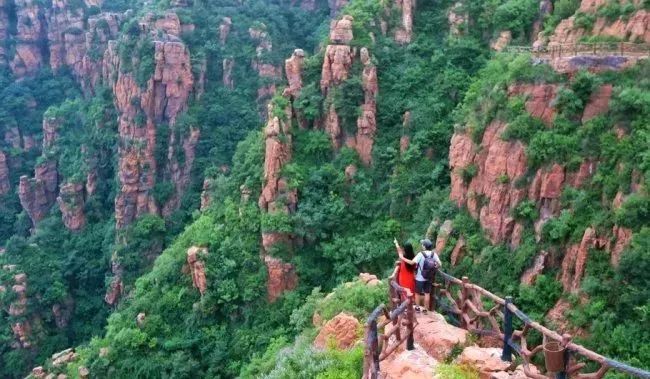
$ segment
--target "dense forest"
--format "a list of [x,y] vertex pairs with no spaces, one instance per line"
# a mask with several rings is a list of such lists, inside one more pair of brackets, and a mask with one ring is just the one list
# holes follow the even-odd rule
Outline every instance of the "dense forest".
[[[580,343],[607,356],[641,368],[650,369],[650,202],[646,187],[650,174],[650,64],[645,58],[620,52],[590,58],[537,54],[557,46],[600,43],[643,47],[650,43],[650,5],[649,1],[509,0],[414,1],[410,0],[155,0],[0,0],[0,378],[43,377],[47,374],[99,378],[254,378],[360,378],[364,347],[316,349],[312,343],[321,326],[313,318],[329,320],[343,311],[361,320],[386,297],[386,281],[374,287],[350,282],[362,272],[388,278],[396,261],[393,238],[416,243],[426,235],[433,238],[447,272],[464,276],[500,295],[509,295],[532,317],[557,330],[572,333]],[[54,353],[74,348],[64,361]],[[505,45],[533,47],[522,52]]]

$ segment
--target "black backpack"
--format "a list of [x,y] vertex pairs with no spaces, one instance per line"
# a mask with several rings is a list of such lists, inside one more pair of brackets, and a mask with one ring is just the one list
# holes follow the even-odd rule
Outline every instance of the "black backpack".
[[431,251],[429,256],[423,252],[424,258],[422,265],[422,276],[427,280],[433,279],[435,271],[439,267],[435,258],[435,252]]

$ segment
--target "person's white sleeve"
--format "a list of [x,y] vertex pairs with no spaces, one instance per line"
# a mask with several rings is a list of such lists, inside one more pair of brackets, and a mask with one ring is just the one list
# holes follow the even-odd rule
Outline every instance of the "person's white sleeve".
[[437,253],[435,253],[434,256],[437,263],[440,268],[442,265],[442,263]]
[[421,260],[423,259],[423,255],[420,251],[415,257],[413,260],[416,264],[417,265],[419,265]]

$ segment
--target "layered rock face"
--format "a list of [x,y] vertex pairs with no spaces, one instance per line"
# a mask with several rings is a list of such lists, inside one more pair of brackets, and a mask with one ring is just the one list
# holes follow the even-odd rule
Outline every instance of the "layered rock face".
[[58,193],[58,174],[56,161],[50,160],[38,165],[35,169],[35,178],[30,178],[26,176],[21,176],[19,184],[18,193],[21,205],[31,219],[33,225],[35,225],[45,217],[54,203]]
[[[554,163],[538,168],[531,181],[523,180],[528,170],[525,146],[521,141],[509,141],[500,136],[508,125],[498,120],[488,125],[479,144],[475,143],[466,132],[457,132],[452,136],[449,159],[451,174],[451,199],[461,207],[466,207],[470,214],[478,220],[492,243],[508,243],[514,248],[519,245],[524,227],[513,218],[513,210],[524,200],[532,201],[537,207],[540,216],[534,223],[534,231],[538,241],[541,237],[542,228],[548,220],[559,215],[561,210],[560,198],[565,187],[579,188],[587,184],[596,171],[599,162],[592,159],[585,159],[576,171],[570,171],[562,164]],[[587,228],[580,243],[566,247],[559,278],[566,292],[577,292],[580,287],[590,249],[600,249],[610,252],[612,265],[617,265],[623,251],[630,243],[633,233],[628,229],[614,226],[611,233],[598,236],[593,228]],[[556,85],[512,85],[508,92],[510,96],[526,95],[525,109],[533,116],[540,119],[550,127],[556,113],[552,103],[558,89]],[[607,112],[613,88],[607,83],[594,91],[585,107],[581,118],[584,122]],[[535,259],[534,265],[525,272],[521,279],[524,284],[533,284],[537,276],[543,272],[548,262],[549,252],[541,251]],[[460,238],[452,253],[452,264],[459,262],[462,257],[465,246],[465,240]],[[620,192],[613,201],[613,209],[621,205],[625,198]],[[477,173],[469,179],[465,174],[470,167]]]
[[14,0],[16,15],[16,38],[15,54],[10,63],[11,70],[16,77],[19,78],[36,73],[45,63],[44,53],[39,42],[43,41],[47,39],[46,20],[45,10],[39,1],[35,0]]
[[[15,273],[13,276],[13,283],[7,282],[0,284],[0,295],[10,290],[15,297],[11,303],[7,304],[0,303],[3,308],[7,306],[6,311],[9,315],[22,321],[15,321],[11,326],[14,337],[11,347],[15,349],[31,347],[30,336],[31,338],[31,323],[28,319],[21,320],[21,316],[25,315],[27,308],[27,276],[23,273]],[[15,272],[16,268],[12,265],[6,265],[1,268],[10,273]]]
[[314,346],[320,349],[326,349],[330,340],[332,339],[337,349],[347,349],[353,347],[359,338],[358,333],[361,326],[360,322],[355,317],[342,312],[324,324],[314,342]]
[[[292,113],[290,105],[281,116],[274,114],[273,106],[269,103],[268,110],[268,119],[265,132],[264,184],[258,203],[261,210],[269,214],[289,214],[295,212],[297,204],[297,190],[289,188],[285,178],[281,177],[281,169],[291,160],[292,152],[291,117]],[[297,278],[293,265],[283,262],[279,259],[269,255],[270,251],[275,244],[282,244],[291,249],[292,242],[290,234],[274,231],[263,231],[262,237],[263,259],[267,268],[268,280],[268,297],[271,302],[277,299],[284,291],[293,289],[297,284]]]
[[[352,25],[354,19],[350,16],[343,16],[342,20],[332,20],[330,27],[330,39],[333,43],[326,47],[321,74],[320,88],[330,104],[322,122],[324,129],[329,135],[334,149],[338,149],[344,144],[356,150],[365,165],[370,165],[372,161],[372,150],[377,127],[376,122],[376,98],[378,90],[377,73],[376,68],[366,47],[359,49],[357,58],[357,50],[348,45],[353,38]],[[364,94],[364,103],[360,104],[362,111],[356,122],[356,135],[349,134],[342,127],[340,118],[333,102],[331,89],[339,85],[348,79],[352,65],[355,59],[359,59],[363,67],[362,76],[362,86]]]
[[[121,63],[117,50],[117,43],[111,43],[104,57],[104,80],[112,86],[115,97],[115,104],[119,114],[119,133],[121,142],[118,150],[119,156],[119,178],[121,186],[115,201],[116,211],[116,224],[118,229],[124,228],[140,215],[159,212],[158,206],[154,200],[151,191],[155,183],[158,168],[154,156],[157,125],[165,122],[173,129],[178,115],[185,110],[194,82],[192,74],[189,52],[183,43],[171,40],[160,40],[154,42],[155,69],[152,77],[148,80],[145,88],[141,88],[135,80],[133,74],[120,70]],[[178,179],[173,204],[164,209],[168,210],[177,206],[178,199],[187,184],[187,179],[194,155],[194,147],[198,141],[199,133],[197,129],[190,128],[189,136],[182,136],[180,141],[175,139],[175,132],[170,134],[167,176]],[[184,149],[187,159],[182,167],[173,159],[176,149]]]
[[[15,55],[10,58],[10,67],[17,78],[35,74],[42,66],[48,66],[55,72],[67,66],[85,92],[92,92],[101,77],[101,57],[107,46],[108,41],[116,38],[118,34],[122,15],[114,13],[102,13],[91,16],[85,13],[85,6],[70,0],[54,0],[49,8],[45,9],[40,2],[32,0],[17,0],[15,4],[17,23],[15,38],[17,42]],[[10,37],[7,28],[0,27],[0,40],[5,40]],[[2,7],[0,14],[0,21],[7,19],[6,7]],[[0,60],[6,55],[3,49],[0,53]],[[93,2],[86,1],[86,6],[93,6]],[[9,25],[3,21],[2,25]]]
[[193,286],[203,295],[207,289],[207,283],[205,269],[205,264],[203,260],[208,253],[207,249],[194,246],[189,248],[187,252],[187,261],[192,279]]
[[85,226],[86,220],[83,208],[85,200],[84,197],[84,192],[85,186],[81,183],[68,183],[61,186],[59,196],[57,199],[62,215],[62,219],[65,226],[72,231],[76,231],[80,230]]
[[4,152],[0,151],[0,195],[5,195],[11,190],[11,186],[9,176],[9,170],[7,162],[7,158]]
[[[252,68],[257,72],[262,81],[262,85],[258,89],[257,100],[261,109],[265,109],[266,101],[275,93],[276,89],[275,83],[282,78],[282,69],[264,61],[264,55],[272,52],[272,45],[271,38],[266,30],[266,26],[262,24],[258,27],[248,29],[251,38],[258,43],[256,50],[256,56],[251,63]],[[261,112],[262,117],[266,115],[264,112]]]

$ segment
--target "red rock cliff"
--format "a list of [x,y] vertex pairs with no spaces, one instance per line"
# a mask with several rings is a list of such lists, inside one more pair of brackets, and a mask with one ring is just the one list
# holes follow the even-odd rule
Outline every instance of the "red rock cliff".
[[15,37],[16,43],[14,56],[10,63],[11,70],[17,78],[19,78],[36,73],[46,62],[44,60],[45,54],[41,47],[41,42],[47,40],[46,19],[45,11],[39,1],[35,0],[14,0],[16,15],[16,33]]
[[[332,43],[326,47],[321,73],[320,88],[330,105],[322,121],[323,128],[329,135],[334,149],[339,149],[343,143],[356,150],[364,164],[368,165],[372,164],[372,149],[374,142],[374,136],[376,132],[376,98],[378,90],[377,71],[367,48],[357,49],[352,49],[349,44],[353,37],[353,17],[345,15],[339,20],[333,20],[330,25],[330,39]],[[340,118],[335,107],[332,97],[331,89],[339,85],[348,79],[352,65],[355,59],[359,59],[363,67],[361,79],[364,96],[364,103],[360,104],[362,112],[357,120],[356,127],[356,135],[348,135],[342,127]]]
[[76,231],[80,230],[85,226],[86,220],[83,208],[85,200],[84,192],[85,186],[81,183],[67,183],[61,186],[59,197],[57,199],[62,215],[62,219],[65,226],[72,231]]
[[[116,107],[119,113],[119,125],[120,145],[118,150],[119,156],[119,171],[118,175],[121,186],[115,201],[117,229],[121,229],[128,225],[137,217],[143,214],[159,212],[159,205],[154,201],[151,191],[155,183],[159,165],[168,163],[164,171],[167,177],[177,179],[178,183],[174,183],[177,190],[171,205],[164,209],[166,213],[177,205],[178,199],[187,184],[187,175],[192,164],[194,147],[198,138],[198,130],[190,128],[189,135],[183,135],[180,141],[175,138],[176,133],[170,133],[169,147],[170,151],[168,162],[156,162],[154,156],[156,141],[156,129],[161,124],[166,122],[173,131],[178,115],[185,110],[194,82],[192,74],[189,51],[184,44],[169,37],[154,41],[154,53],[155,69],[152,76],[143,88],[136,82],[133,74],[129,72],[122,72],[116,42],[111,43],[104,56],[103,80],[113,88]],[[188,159],[182,167],[174,159],[176,149],[187,149],[185,152]]]
[[[521,141],[509,141],[500,137],[507,127],[505,123],[497,120],[488,125],[479,144],[475,143],[467,132],[461,131],[454,134],[451,141],[449,160],[451,171],[451,198],[459,207],[466,207],[470,214],[478,220],[492,243],[509,243],[513,248],[519,245],[524,227],[513,218],[513,210],[524,200],[531,200],[537,207],[540,216],[533,226],[538,241],[543,226],[550,218],[558,216],[561,210],[560,197],[564,188],[568,186],[578,188],[588,183],[599,163],[594,160],[584,160],[576,171],[571,172],[562,164],[550,164],[538,169],[531,182],[523,179],[528,170],[525,146]],[[622,252],[631,240],[631,231],[615,226],[611,234],[597,235],[594,229],[587,228],[581,243],[566,247],[560,278],[566,291],[576,292],[580,286],[589,249],[596,248],[611,252],[613,266],[617,264]],[[526,111],[550,125],[556,112],[552,105],[556,90],[556,85],[512,85],[509,90],[510,96],[523,94],[526,98]],[[593,92],[581,120],[588,120],[607,111],[612,91],[611,85],[605,85]],[[529,283],[545,268],[547,253],[540,251],[535,264],[521,279]],[[624,195],[620,194],[614,201],[614,207],[622,203]],[[459,252],[454,251],[454,260],[458,261],[463,246],[457,246]],[[475,169],[476,175],[468,177],[469,168]]]
[[[265,129],[265,151],[263,188],[259,199],[258,204],[263,213],[271,214],[284,214],[288,215],[296,211],[297,204],[297,190],[289,188],[285,178],[281,177],[281,169],[291,160],[292,152],[291,117],[291,105],[280,114],[274,113],[273,104],[268,105],[268,120]],[[262,257],[267,269],[268,279],[267,288],[269,301],[275,301],[283,292],[294,289],[297,284],[297,276],[292,265],[270,255],[272,248],[277,245],[282,245],[286,248],[291,249],[292,241],[292,236],[287,233],[270,230],[263,230],[262,235]]]

